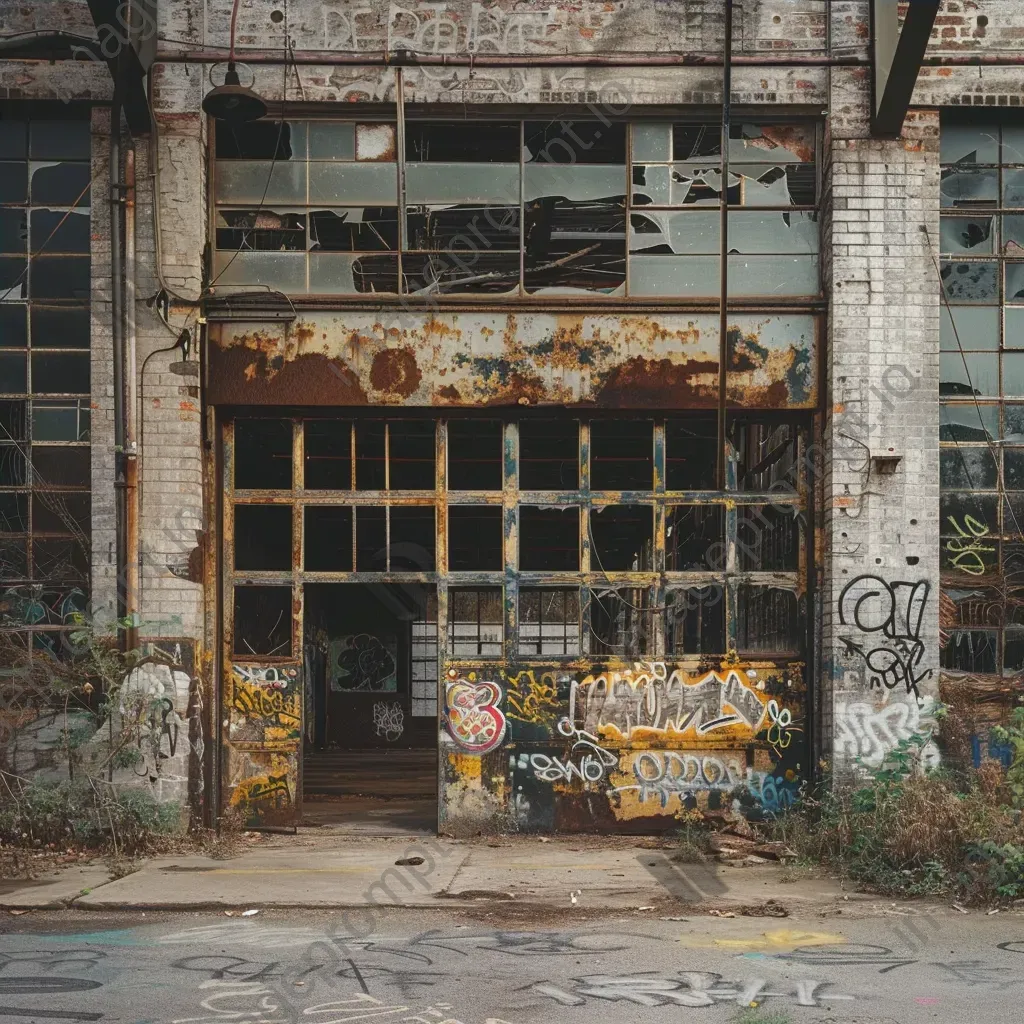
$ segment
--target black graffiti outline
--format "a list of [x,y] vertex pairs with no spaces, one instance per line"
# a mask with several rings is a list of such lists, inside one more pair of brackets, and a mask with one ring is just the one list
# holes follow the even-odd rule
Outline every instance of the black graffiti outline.
[[[841,625],[854,627],[866,635],[881,633],[886,641],[868,650],[865,644],[846,637],[839,637],[847,656],[857,654],[871,672],[870,687],[891,690],[903,682],[908,695],[920,696],[917,684],[933,676],[933,669],[917,670],[925,655],[925,646],[920,636],[923,617],[931,589],[929,580],[923,579],[916,582],[900,580],[889,582],[874,574],[862,574],[852,580],[844,587],[839,599],[839,621]],[[885,594],[888,598],[888,613],[878,621],[865,617],[861,608],[865,602],[880,598]],[[847,597],[855,587],[858,592],[851,609],[847,607]],[[868,580],[878,586],[866,590],[861,586]]]
[[900,957],[887,947],[868,944],[841,945],[798,947],[790,952],[775,954],[775,959],[819,966],[880,966],[879,974],[887,973],[903,966],[910,966],[919,962],[915,959],[908,957]]

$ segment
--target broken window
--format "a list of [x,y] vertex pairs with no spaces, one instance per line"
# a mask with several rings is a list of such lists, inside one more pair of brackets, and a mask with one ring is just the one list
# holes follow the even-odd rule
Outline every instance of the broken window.
[[292,450],[293,436],[292,421],[285,420],[239,419],[235,421],[234,448],[235,477],[234,484],[236,489],[292,489]]
[[666,512],[666,571],[714,570],[725,566],[716,565],[714,559],[721,559],[725,548],[724,508],[720,505],[680,505],[668,506]]
[[466,505],[450,505],[448,509],[449,571],[494,571],[503,569],[504,560],[502,522],[502,510],[500,506]]
[[653,567],[653,509],[649,506],[594,506],[590,514],[591,562],[593,569],[602,572],[635,571],[650,571]]
[[500,491],[502,486],[502,465],[503,435],[501,422],[496,420],[451,420],[447,428],[448,452],[448,489],[453,490],[484,491]]
[[777,587],[753,585],[740,585],[737,589],[737,647],[740,654],[796,652],[804,648],[804,628],[799,602],[795,592]]
[[703,655],[723,655],[727,650],[725,631],[725,606],[724,589],[720,584],[671,589],[667,594],[666,607],[666,655],[696,654]]
[[737,536],[736,543],[738,567],[742,571],[794,571],[799,568],[800,529],[798,508],[794,506],[780,505],[742,506],[737,509]]
[[0,392],[7,396],[0,403],[0,574],[9,588],[3,628],[31,627],[21,633],[23,649],[60,655],[71,648],[60,632],[72,626],[72,612],[86,610],[91,567],[90,345],[92,152],[89,118],[75,119],[64,116],[57,120],[5,118],[0,123],[0,305]]
[[292,507],[288,505],[277,505],[265,504],[255,505],[235,504],[234,509],[234,546],[236,570],[271,571],[292,571]]
[[655,653],[654,629],[654,610],[650,589],[646,587],[625,587],[611,588],[591,587],[589,609],[590,616],[589,653],[593,655],[630,659],[648,657]]
[[481,588],[451,588],[448,595],[449,613],[449,647],[452,658],[501,657],[504,631],[502,591],[500,587]]
[[348,572],[353,570],[353,509],[349,506],[316,506],[306,506],[304,513],[304,534],[303,538],[304,568],[308,571]]
[[783,488],[794,492],[797,484],[797,467],[799,432],[795,425],[768,423],[737,416],[729,424],[731,454],[735,464],[736,489],[745,492],[759,492],[778,491]]
[[653,423],[648,420],[594,420],[590,426],[591,490],[651,490],[653,477]]
[[406,506],[394,505],[389,508],[389,571],[433,572],[435,568],[436,525],[434,506]]
[[940,653],[940,666],[947,670],[975,673],[993,673],[997,672],[998,654],[998,633],[993,630],[954,630],[949,633]]
[[235,586],[234,591],[233,628],[233,653],[242,656],[260,656],[287,657],[291,654],[292,604],[292,589],[286,586]]
[[353,488],[352,457],[353,425],[351,421],[317,420],[307,420],[304,424],[304,488],[308,490],[324,489],[335,490],[348,490]]
[[574,491],[579,487],[579,424],[574,420],[543,419],[539,420],[522,420],[519,425],[519,485],[521,490]]
[[385,572],[387,568],[387,508],[380,506],[360,506],[355,507],[356,527],[356,572]]
[[541,507],[521,505],[519,511],[519,566],[520,570],[574,571],[579,569],[580,529],[580,511],[578,507],[553,506]]
[[579,590],[567,588],[524,588],[519,589],[519,656],[524,657],[551,656],[578,656],[581,652],[581,636]]
[[694,417],[685,419],[671,419],[666,422],[666,487],[667,491],[709,490],[715,487],[716,464],[718,447],[717,422],[713,417]]

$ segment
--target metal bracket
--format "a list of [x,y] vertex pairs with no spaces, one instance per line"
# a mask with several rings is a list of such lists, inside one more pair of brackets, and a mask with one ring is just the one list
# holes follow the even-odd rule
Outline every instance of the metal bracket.
[[873,68],[872,135],[895,138],[900,136],[913,91],[940,4],[940,0],[909,0],[902,30],[899,25],[897,0],[871,0],[871,39]]

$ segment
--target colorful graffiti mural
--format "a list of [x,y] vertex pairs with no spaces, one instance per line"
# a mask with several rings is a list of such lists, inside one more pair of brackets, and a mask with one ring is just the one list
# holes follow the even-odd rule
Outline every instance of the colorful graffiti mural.
[[776,814],[795,802],[803,770],[804,696],[803,665],[730,665],[700,672],[656,660],[575,673],[556,668],[516,667],[492,673],[482,682],[473,671],[452,667],[448,674],[445,724],[451,751],[442,761],[442,815],[453,829],[470,816],[477,826],[485,807],[495,826],[510,818],[519,829],[625,831],[676,827],[680,814],[695,809],[731,809],[755,818]]

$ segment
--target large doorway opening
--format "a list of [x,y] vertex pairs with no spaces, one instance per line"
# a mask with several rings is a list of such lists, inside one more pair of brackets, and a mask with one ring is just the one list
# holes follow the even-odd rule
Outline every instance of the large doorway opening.
[[437,595],[433,583],[346,583],[306,583],[304,595],[304,655],[307,683],[307,713],[311,727],[306,729],[303,756],[303,823],[368,834],[437,831]]

